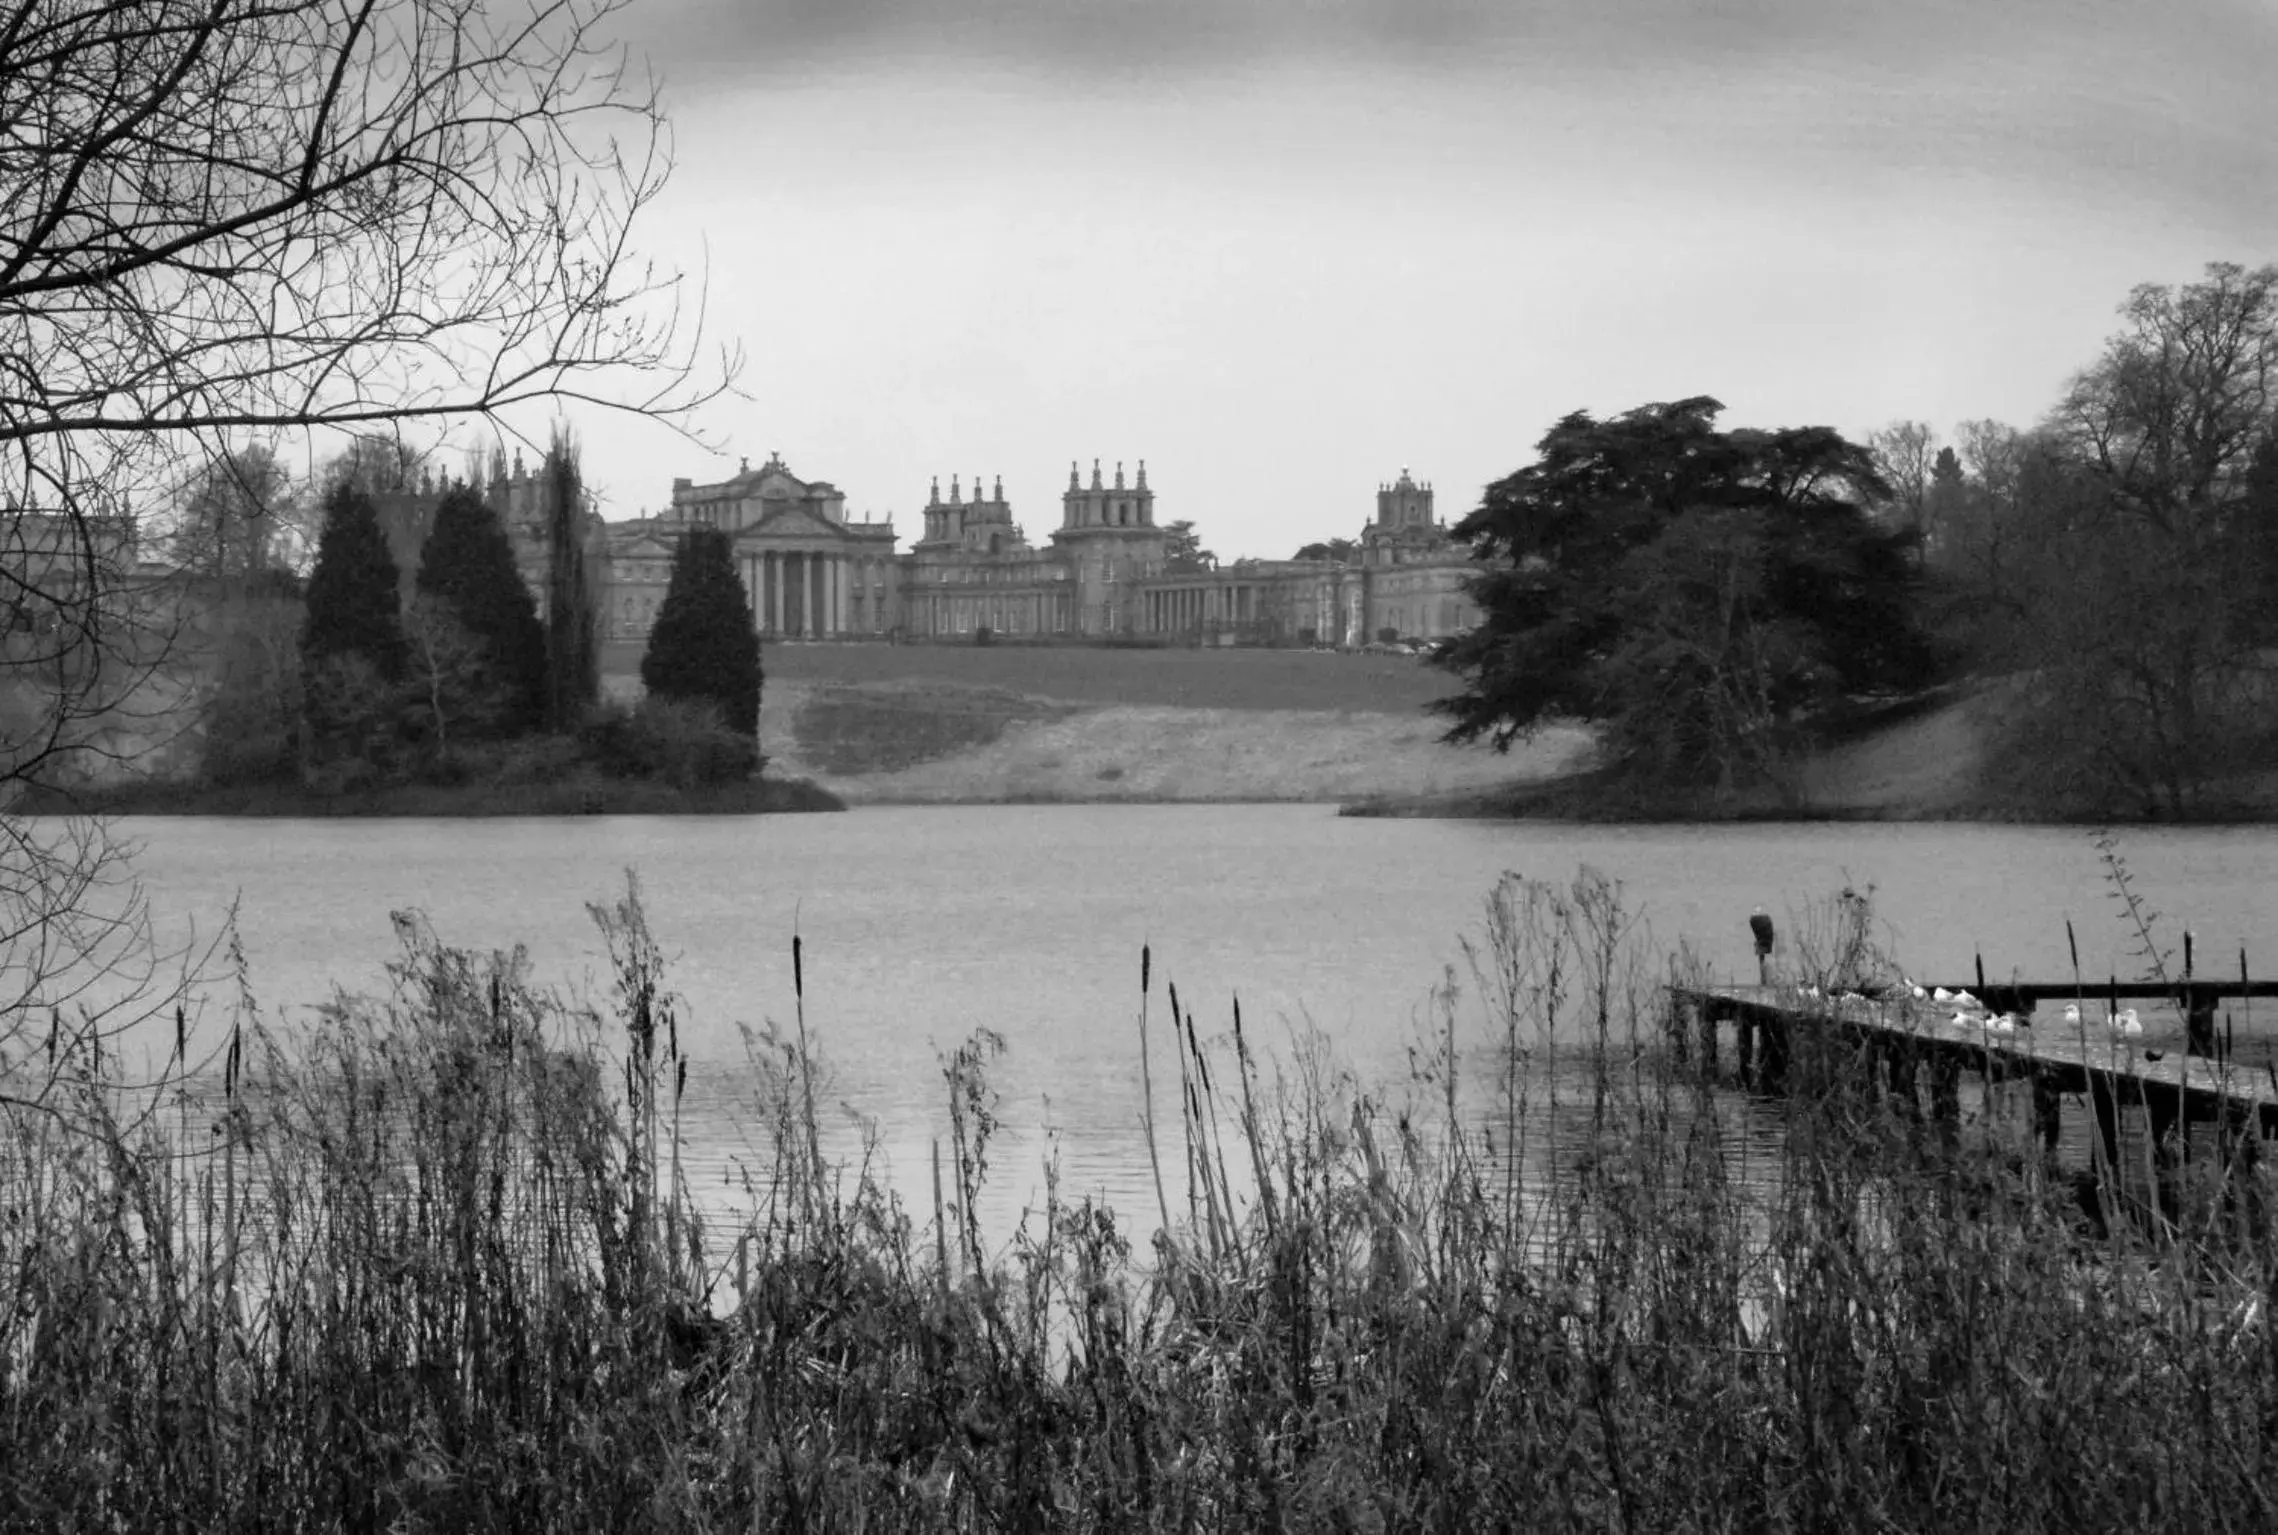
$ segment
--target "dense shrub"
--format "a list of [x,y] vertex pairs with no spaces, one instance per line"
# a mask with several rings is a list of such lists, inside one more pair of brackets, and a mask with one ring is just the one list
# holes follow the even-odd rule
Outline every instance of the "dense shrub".
[[710,701],[651,697],[631,708],[608,705],[591,713],[581,738],[595,766],[609,776],[625,779],[653,779],[686,788],[744,778],[758,771],[763,763],[752,738],[727,727],[716,704]]

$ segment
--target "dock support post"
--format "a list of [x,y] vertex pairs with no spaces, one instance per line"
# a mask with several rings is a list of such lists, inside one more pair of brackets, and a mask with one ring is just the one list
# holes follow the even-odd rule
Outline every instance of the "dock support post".
[[2259,1115],[2250,1110],[2234,1110],[2227,1116],[2230,1134],[2224,1181],[2226,1214],[2230,1216],[2237,1240],[2249,1249],[2259,1247],[2265,1235],[2268,1218],[2259,1177],[2260,1145]]
[[1787,1084],[1790,1045],[1788,1023],[1783,1019],[1769,1019],[1764,1022],[1760,1046],[1759,1075],[1761,1085],[1767,1092],[1784,1092]]
[[1910,1039],[1898,1038],[1891,1041],[1887,1053],[1890,1088],[1898,1100],[1901,1111],[1908,1120],[1919,1119],[1921,1111],[1916,1084],[1916,1048]]
[[2183,1152],[2187,1151],[2187,1126],[2183,1120],[2181,1092],[2163,1088],[2146,1093],[2147,1126],[2152,1149],[2155,1208],[2163,1219],[2172,1223],[2180,1217],[2180,1206],[2175,1174]]
[[2215,1020],[2218,1000],[2212,990],[2193,985],[2186,988],[2186,1054],[2212,1058],[2217,1055]]
[[1744,1086],[1754,1085],[1757,1066],[1757,1025],[1752,1016],[1743,1011],[1735,1017],[1737,1072],[1739,1082]]
[[2054,1081],[2046,1071],[2035,1071],[2032,1078],[2033,1108],[2035,1124],[2045,1157],[2054,1158],[2057,1149],[2061,1124],[2061,1097]]
[[2091,1073],[2088,1094],[2096,1126],[2096,1134],[2102,1162],[2099,1175],[2107,1181],[2111,1194],[2116,1198],[2120,1189],[2119,1166],[2119,1105],[2111,1084],[2098,1076]]
[[1960,1115],[1959,1096],[1960,1063],[1950,1049],[1936,1052],[1930,1062],[1932,1113],[1942,1137],[1950,1141],[1958,1131]]
[[1704,1005],[1699,1012],[1699,1044],[1703,1075],[1707,1079],[1713,1081],[1717,1075],[1719,1063],[1719,1023],[1714,1011]]

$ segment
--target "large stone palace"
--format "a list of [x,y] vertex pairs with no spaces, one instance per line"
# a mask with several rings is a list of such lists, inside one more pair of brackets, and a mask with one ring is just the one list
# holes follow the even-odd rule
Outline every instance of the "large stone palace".
[[1465,585],[1477,567],[1434,515],[1433,490],[1407,473],[1378,489],[1376,511],[1347,559],[1242,560],[1221,566],[1182,553],[1158,516],[1144,461],[1133,475],[1071,465],[1058,524],[1039,547],[1016,520],[1001,483],[951,476],[946,498],[935,480],[923,511],[921,537],[899,555],[892,521],[850,520],[842,492],[825,480],[801,480],[777,455],[720,483],[674,480],[670,511],[650,518],[588,525],[600,542],[605,633],[621,640],[646,636],[662,599],[675,542],[688,526],[709,525],[727,531],[761,633],[768,638],[970,640],[985,631],[1008,640],[1160,640],[1223,644],[1354,646],[1383,638],[1436,639],[1470,627],[1481,616]]

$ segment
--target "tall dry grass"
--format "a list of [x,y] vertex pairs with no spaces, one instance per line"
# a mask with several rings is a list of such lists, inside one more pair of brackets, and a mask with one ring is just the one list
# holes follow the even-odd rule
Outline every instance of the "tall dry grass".
[[[1663,961],[1604,880],[1505,881],[1490,896],[1465,989],[1490,1029],[1460,1028],[1453,989],[1403,1083],[1358,1084],[1317,1055],[1261,1062],[1238,1015],[1221,1039],[1140,960],[1138,996],[1159,1207],[1139,1222],[1057,1188],[1000,1250],[976,1222],[997,1123],[987,1033],[949,1053],[930,1211],[908,1212],[864,1160],[823,1157],[798,949],[794,1027],[751,1038],[768,1157],[735,1224],[707,1215],[681,1176],[679,1018],[635,891],[596,913],[618,976],[609,1017],[538,990],[517,958],[459,952],[410,919],[387,997],[340,1001],[303,1036],[240,1025],[209,1088],[138,1099],[72,1038],[6,1069],[45,1088],[0,1103],[0,1519],[12,1527],[156,1529],[1575,1529],[2268,1528],[2277,1414],[2266,1231],[2208,1245],[2165,1225],[2089,1224],[1993,1096],[1950,1134],[1833,1053],[1799,1043],[1779,1105],[1744,1105],[1670,1050]],[[1838,907],[1824,952],[1858,969],[1857,910]]]

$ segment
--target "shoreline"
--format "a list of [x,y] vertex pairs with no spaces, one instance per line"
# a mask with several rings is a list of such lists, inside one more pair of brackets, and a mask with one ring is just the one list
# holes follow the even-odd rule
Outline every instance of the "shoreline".
[[15,814],[269,818],[503,818],[586,815],[746,815],[845,811],[847,803],[806,779],[764,779],[689,789],[654,782],[589,780],[529,785],[394,785],[339,794],[324,794],[293,784],[210,786],[164,782],[113,785],[76,791],[39,790],[26,793],[8,808]]
[[796,778],[689,789],[654,783],[558,784],[529,786],[405,785],[328,796],[293,785],[210,787],[175,784],[124,785],[74,792],[43,790],[24,793],[8,808],[13,814],[268,819],[470,819],[591,816],[721,816],[843,812],[861,809],[943,809],[1104,806],[1320,806],[1352,819],[1526,821],[1576,825],[1743,825],[1930,824],[2089,827],[2104,825],[2262,827],[2278,822],[2278,816],[2233,805],[2193,817],[2148,819],[2045,814],[1987,803],[1770,805],[1744,798],[1721,804],[1705,798],[1650,801],[1604,796],[1587,773],[1518,782],[1503,788],[1357,796],[1180,794],[1176,792],[1087,793],[1032,787],[988,794],[863,796]]

